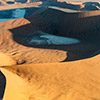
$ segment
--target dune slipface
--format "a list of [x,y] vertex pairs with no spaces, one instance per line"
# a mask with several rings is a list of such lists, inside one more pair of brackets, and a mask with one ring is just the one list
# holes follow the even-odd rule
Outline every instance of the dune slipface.
[[23,25],[23,26],[12,29],[9,30],[13,33],[14,33],[15,37],[14,35],[15,39],[16,37],[20,38],[18,37],[25,35],[31,35],[35,33],[33,32],[40,30],[46,33],[53,34],[53,35],[57,35],[61,36],[68,37],[78,38],[84,40],[92,40],[94,41],[99,40],[99,30],[100,32],[98,25],[99,27],[99,23],[100,17],[99,19],[100,11],[93,11],[85,12],[69,13],[63,12],[55,9],[49,8],[46,9],[39,13],[39,12],[30,16],[26,17],[25,17],[30,23],[31,24]]
[[0,70],[0,99],[2,100],[5,90],[6,83],[6,79],[2,72]]
[[[54,9],[50,8],[45,8],[45,7],[36,11],[33,15],[23,18],[21,18],[9,21],[3,22],[0,25],[1,30],[0,31],[1,32],[0,37],[2,38],[1,41],[1,45],[0,47],[2,52],[7,53],[14,59],[16,60],[17,64],[30,63],[40,63],[53,62],[66,61],[66,59],[69,61],[77,60],[85,58],[88,58],[93,56],[99,54],[99,49],[98,51],[99,45],[97,42],[99,39],[99,28],[97,27],[99,23],[99,15],[100,11],[81,12],[71,13],[64,12],[59,9],[59,10]],[[41,38],[41,34],[49,34],[57,36],[61,36],[66,37],[75,38],[76,44],[70,45],[68,45],[64,43],[57,45],[52,45],[45,44],[46,42],[49,43],[48,38],[43,37],[43,35]],[[35,41],[36,38],[39,42],[41,40],[42,42],[37,45],[35,44],[37,43],[33,42],[30,42],[34,40]],[[40,44],[44,42],[44,46]],[[49,58],[49,59],[46,58],[50,57]],[[84,49],[85,47],[85,51]],[[66,54],[67,52],[67,56]]]
[[51,34],[64,36],[73,37],[84,39],[91,40],[95,38],[96,40],[99,36],[99,30],[100,32],[98,25],[99,27],[99,21],[100,19],[99,14],[100,16],[100,11],[92,11],[88,12],[72,13],[68,13],[62,12],[58,10],[50,9],[51,8],[45,10],[45,11],[35,15],[30,16],[25,19],[27,19],[31,22],[34,27],[35,25],[34,30],[41,30]]

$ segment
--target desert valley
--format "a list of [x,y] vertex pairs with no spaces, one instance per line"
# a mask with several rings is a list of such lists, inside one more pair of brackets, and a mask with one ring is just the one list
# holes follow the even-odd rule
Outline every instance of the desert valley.
[[1,0],[0,3],[0,69],[2,73],[0,73],[0,77],[1,85],[4,84],[7,86],[0,86],[0,97],[2,94],[4,100],[100,100],[100,56],[99,52],[100,38],[100,0]]

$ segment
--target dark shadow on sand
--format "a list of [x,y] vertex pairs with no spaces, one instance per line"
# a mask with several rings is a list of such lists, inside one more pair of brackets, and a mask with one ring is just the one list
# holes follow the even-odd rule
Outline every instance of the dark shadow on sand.
[[[93,26],[96,27],[96,30],[95,28],[91,28],[91,30],[86,31],[85,29],[84,34],[79,31],[80,29],[81,31],[85,28],[84,27],[88,28],[84,25],[86,25],[88,26],[92,24],[87,24],[87,20],[89,23],[89,21],[94,23],[96,21],[91,19],[96,19],[97,23],[99,21],[100,17],[100,16],[96,16],[84,18],[79,18],[81,19],[77,20],[77,15],[76,13],[74,17],[73,15],[73,19],[71,18],[70,20],[70,15],[68,15],[69,20],[66,21],[69,21],[68,24],[64,24],[66,25],[70,25],[67,27],[70,28],[71,26],[72,30],[70,31],[70,35],[66,28],[67,26],[64,28],[66,29],[59,32],[59,27],[56,25],[60,25],[60,19],[63,19],[63,16],[62,16],[64,13],[66,17],[66,13],[63,12],[63,13],[60,12],[59,14],[54,12],[52,12],[56,14],[54,15],[53,16],[51,12],[50,14],[49,10],[46,12],[42,12],[38,18],[38,14],[33,15],[30,17],[26,17],[24,18],[30,21],[30,24],[25,25],[9,30],[12,32],[13,38],[16,42],[22,45],[35,48],[52,49],[62,50],[67,52],[67,56],[65,60],[61,62],[68,61],[73,61],[83,59],[90,58],[99,54],[100,52],[100,47],[99,40],[100,34],[100,29],[99,27],[98,29],[96,25],[98,23],[93,24],[91,27]],[[29,38],[34,37],[34,32],[40,30],[46,33],[47,33],[60,36],[64,35],[65,37],[69,37],[76,38],[82,40],[82,42],[76,44],[64,45],[38,45],[32,44],[30,45],[26,42],[29,40],[26,40],[24,41],[25,38]],[[75,21],[76,25],[73,23],[71,25],[70,21],[72,20],[74,22],[74,19]],[[51,18],[49,20],[49,22],[47,18]],[[64,34],[59,34],[62,33],[65,32]],[[76,32],[75,33],[75,28],[76,28]],[[77,25],[78,22],[79,25]],[[73,27],[75,26],[77,26],[77,27]],[[55,16],[57,17],[52,17]],[[49,16],[48,14],[49,13]],[[72,17],[72,14],[71,15]]]
[[[5,91],[6,83],[6,79],[2,72],[0,70],[0,98],[3,98],[4,93]],[[0,99],[0,100],[1,100],[2,99]]]
[[[29,24],[28,25],[22,26],[18,28],[13,29],[9,30],[11,31],[13,35],[13,39],[18,43],[25,46],[30,47],[36,48],[47,49],[53,49],[62,50],[67,52],[67,58],[63,61],[61,62],[69,61],[73,61],[83,59],[90,58],[99,54],[100,53],[99,49],[100,49],[98,44],[96,44],[92,42],[86,42],[84,41],[76,44],[64,45],[46,45],[48,44],[44,45],[39,45],[33,44],[31,45],[27,44],[27,41],[23,41],[24,38],[28,38],[29,36],[29,38],[34,36],[34,34],[28,35],[27,34],[25,35],[18,34],[19,30],[23,30],[22,33],[28,29],[28,27],[31,28],[28,26],[32,26]],[[22,29],[24,28],[25,30]]]

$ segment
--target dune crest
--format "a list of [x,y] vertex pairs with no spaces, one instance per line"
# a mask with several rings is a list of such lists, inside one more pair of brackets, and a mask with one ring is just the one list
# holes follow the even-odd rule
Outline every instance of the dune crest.
[[26,84],[23,79],[22,79],[15,74],[12,73],[6,70],[1,68],[1,70],[6,77],[6,84],[7,82],[5,92],[3,100],[27,100],[29,99],[25,96],[24,91],[25,93]]
[[97,56],[90,59],[79,61],[72,62],[66,63],[55,63],[49,64],[51,63],[45,64],[30,64],[6,67],[4,68],[14,73],[22,78],[28,83],[27,86],[28,86],[27,90],[26,95],[29,99],[26,100],[30,100],[68,100],[76,100],[80,99],[85,100],[92,100],[96,99],[99,100],[100,98],[100,84],[99,84],[100,82],[99,77],[100,79],[99,66],[100,64],[98,63],[100,59],[100,55]]

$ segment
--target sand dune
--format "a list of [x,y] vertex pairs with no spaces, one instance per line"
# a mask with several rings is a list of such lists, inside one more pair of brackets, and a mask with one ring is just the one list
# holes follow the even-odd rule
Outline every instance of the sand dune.
[[0,66],[15,65],[16,63],[16,61],[15,61],[7,55],[6,54],[0,53]]
[[[25,94],[24,94],[28,99],[26,100],[79,100],[99,100],[100,98],[100,79],[99,65],[100,55],[97,56],[90,59],[78,61],[66,63],[61,63],[49,64],[51,63],[45,64],[36,64],[13,66],[6,67],[3,69],[6,69],[10,71],[24,79],[26,82],[22,83],[25,84],[27,83],[27,87],[26,90],[23,86]],[[20,97],[21,94],[23,97],[23,93],[18,92],[17,96]],[[12,76],[8,76],[8,79],[13,77],[16,76],[12,74]],[[20,87],[16,87],[17,90],[20,90]],[[9,92],[6,92],[5,99],[8,93]],[[13,84],[14,81],[13,80],[10,84]],[[10,96],[8,100],[12,100]],[[7,75],[7,74],[6,70],[4,74]],[[20,82],[20,79],[17,80]],[[9,87],[9,83],[8,86]],[[17,98],[16,100],[18,100]]]
[[[16,31],[19,31],[20,33],[20,29],[24,31],[26,31],[26,33],[24,32],[26,34],[28,34],[35,31],[40,30],[47,33],[55,35],[65,36],[77,38],[91,40],[95,38],[95,41],[99,36],[99,31],[98,24],[99,26],[99,21],[100,17],[99,19],[100,12],[98,9],[98,11],[82,12],[73,13],[69,13],[54,9],[50,8],[49,8],[44,11],[36,14],[30,15],[32,16],[25,17],[26,19],[30,21],[31,24],[13,29],[10,30],[14,33],[16,33]],[[25,30],[25,27],[28,27],[30,28],[28,28]],[[98,34],[98,36],[96,35],[94,34]],[[33,30],[30,30],[31,29]]]
[[[38,11],[32,15],[27,17],[13,20],[4,22],[3,21],[0,25],[0,38],[1,36],[0,45],[0,51],[4,53],[6,53],[11,56],[11,58],[15,60],[17,64],[21,64],[25,63],[29,64],[30,63],[49,63],[53,62],[70,61],[88,58],[96,55],[99,54],[99,42],[98,44],[99,36],[99,27],[96,26],[99,24],[99,17],[100,11],[80,12],[75,13],[63,12],[63,11],[50,8],[42,8],[44,9]],[[41,44],[36,46],[34,42],[30,44],[28,43],[33,39],[31,38],[35,36],[39,38],[39,34],[36,32],[39,30],[41,30],[41,32],[48,33],[52,35],[56,35],[61,36],[74,38],[84,41],[82,42],[71,45],[64,44],[54,45],[41,45]],[[41,37],[42,41],[46,41],[49,39],[45,37],[46,38]],[[84,49],[85,47],[85,51]],[[48,58],[49,56],[49,60]]]
[[[35,11],[32,15],[22,18],[12,20],[3,22],[0,23],[0,66],[6,66],[1,68],[1,70],[7,78],[7,84],[5,93],[4,100],[100,100],[100,74],[99,70],[100,62],[100,53],[99,49],[100,31],[99,25],[100,17],[100,10],[84,12],[80,11],[70,12],[68,9],[64,10],[45,7],[41,7],[41,9]],[[25,7],[28,4],[18,4],[18,5],[14,7],[19,7],[22,5]],[[10,6],[6,6],[9,8],[13,8],[14,5]],[[36,39],[40,43],[36,44]],[[76,7],[77,3],[73,6]],[[28,6],[31,6],[30,2]],[[36,2],[36,5],[39,6]],[[80,7],[79,3],[78,7]]]
[[[84,11],[99,10],[100,8],[99,9],[100,6],[99,1],[87,1],[89,0],[83,1],[77,1],[79,2],[75,1],[63,0],[1,0],[1,2],[0,7],[1,5],[0,9],[8,9],[9,6],[9,9],[13,8],[17,8],[28,7],[35,5],[33,6],[42,6],[43,7],[54,6],[68,9],[80,11]],[[6,6],[7,8],[5,8]]]
[[21,8],[34,7],[39,7],[37,6],[42,4],[42,2],[34,2],[32,3],[16,3],[11,5],[7,4],[4,6],[0,6],[0,10],[4,10],[11,9]]
[[15,74],[12,73],[6,70],[2,69],[1,70],[6,76],[6,81],[7,79],[6,84],[7,82],[6,87],[5,94],[3,100],[14,100],[12,99],[17,100],[28,100],[28,97],[25,96],[24,93],[26,86],[25,81],[23,80]]

